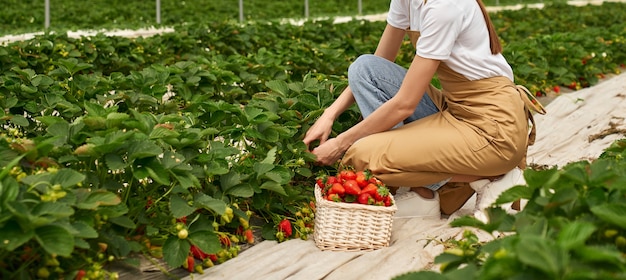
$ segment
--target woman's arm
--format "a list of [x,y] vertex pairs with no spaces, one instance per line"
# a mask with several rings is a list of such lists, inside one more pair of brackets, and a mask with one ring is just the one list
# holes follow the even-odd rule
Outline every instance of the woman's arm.
[[402,29],[397,28],[387,24],[374,54],[378,56],[382,57],[390,61],[395,61],[396,58],[399,51],[405,35],[406,31]]
[[412,114],[423,96],[433,77],[440,62],[437,60],[427,59],[416,55],[410,66],[401,86],[397,94],[362,121],[336,137],[327,141],[312,151],[317,157],[318,163],[329,165],[334,163],[341,158],[347,149],[360,138],[376,133],[386,131]]
[[[314,140],[319,140],[321,146],[328,138],[332,129],[332,125],[339,115],[349,108],[355,101],[349,86],[348,85],[332,105],[325,109],[323,113],[314,124],[311,128],[308,129],[303,140],[303,141],[308,147]],[[387,25],[382,35],[374,55],[382,57],[391,61],[394,61],[397,55],[403,40],[405,34],[404,30]]]

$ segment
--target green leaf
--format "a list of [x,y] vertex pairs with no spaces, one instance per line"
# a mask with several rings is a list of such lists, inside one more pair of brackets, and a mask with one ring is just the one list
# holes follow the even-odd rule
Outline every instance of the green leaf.
[[80,201],[76,204],[76,207],[83,209],[95,210],[100,206],[118,205],[121,201],[120,197],[113,193],[107,191],[101,190],[96,190],[91,192],[90,192],[84,200]]
[[28,127],[29,125],[29,120],[24,117],[20,115],[12,115],[11,118],[11,122],[15,124],[16,125],[23,127]]
[[176,166],[184,164],[185,160],[184,156],[178,153],[169,151],[165,151],[163,154],[163,157],[161,161],[164,169],[171,169]]
[[89,243],[83,239],[79,238],[80,237],[75,237],[74,240],[75,245],[74,243],[75,248],[85,249],[89,249],[90,247]]
[[180,267],[186,259],[189,253],[190,247],[190,243],[186,240],[180,239],[176,236],[170,236],[165,242],[163,246],[163,256],[166,263],[171,267]]
[[568,250],[577,248],[585,245],[586,240],[594,233],[596,229],[595,225],[591,223],[578,221],[575,221],[565,225],[559,233],[557,239],[557,244]]
[[114,128],[119,127],[122,123],[122,122],[126,120],[130,117],[129,115],[125,113],[111,112],[106,117],[106,124],[107,128]]
[[282,195],[287,196],[287,194],[285,190],[282,186],[282,185],[276,182],[269,181],[265,181],[260,187],[261,189],[265,189],[278,193]]
[[590,167],[591,168],[590,173],[590,180],[594,185],[601,184],[610,180],[616,177],[617,175],[615,172],[616,165],[614,160],[604,159],[598,159],[593,162]]
[[169,185],[170,183],[170,178],[169,173],[163,166],[156,162],[145,167],[145,169],[153,180],[162,185]]
[[129,164],[125,162],[121,156],[117,154],[110,153],[105,155],[105,162],[108,168],[112,170],[121,170],[125,169],[128,165]]
[[235,171],[231,170],[230,172],[224,175],[220,176],[220,181],[222,189],[226,192],[229,189],[241,183],[242,181],[241,175]]
[[125,228],[132,229],[136,228],[136,225],[129,217],[125,216],[120,216],[118,217],[110,218],[109,221],[114,224],[121,226]]
[[283,166],[276,166],[273,170],[264,174],[264,177],[281,184],[287,184],[291,181],[292,177],[291,173],[288,169]]
[[196,208],[189,206],[188,202],[184,199],[177,195],[172,195],[170,199],[170,210],[172,214],[175,218],[181,218],[189,215],[193,213],[196,209]]
[[626,229],[626,205],[622,203],[616,204],[618,203],[608,203],[604,204],[593,207],[589,210],[599,218],[604,221],[620,227],[623,229]]
[[173,138],[177,138],[181,135],[179,133],[173,130],[168,129],[164,127],[159,126],[155,128],[150,132],[149,139],[164,139]]
[[214,232],[206,231],[196,231],[198,232],[193,232],[189,234],[188,238],[190,242],[200,248],[204,252],[208,254],[213,254],[218,252],[222,248],[218,236]]
[[182,176],[181,176],[174,174],[174,178],[176,179],[181,187],[185,189],[196,186],[200,186],[201,185],[197,178],[198,177],[196,177],[190,173],[186,173]]
[[35,238],[48,254],[54,254],[65,257],[69,257],[74,249],[74,238],[67,230],[62,227],[54,225],[47,225],[35,229]]
[[18,223],[14,221],[9,221],[0,228],[0,248],[4,248],[8,251],[12,251],[30,240],[34,237],[35,233],[32,229],[25,232],[21,229]]
[[274,147],[268,151],[266,156],[261,162],[261,163],[266,164],[274,164],[274,163],[276,160],[277,151],[277,147]]
[[569,213],[573,207],[577,200],[579,196],[578,190],[574,187],[568,186],[557,190],[552,196],[548,205],[546,205],[546,208],[554,208],[558,207]]
[[[4,179],[0,179],[0,214],[2,212],[8,202],[14,201],[18,196],[20,191],[20,187],[16,180],[11,177]],[[2,222],[0,219],[0,224]],[[0,177],[2,177],[1,173]]]
[[544,272],[549,279],[558,279],[561,271],[564,271],[566,267],[563,265],[567,263],[567,255],[562,248],[558,246],[551,240],[536,236],[524,236],[520,235],[520,240],[516,247],[516,252],[521,262],[529,266]]
[[275,165],[271,163],[255,162],[253,166],[253,170],[257,173],[257,177],[259,177],[272,170],[275,166]]
[[610,263],[617,266],[622,267],[626,261],[626,260],[620,251],[616,250],[615,247],[603,246],[583,246],[575,249],[575,253],[583,260],[600,263]]
[[416,271],[414,272],[410,272],[398,275],[390,279],[395,280],[448,280],[450,279],[441,274],[434,271]]
[[240,184],[228,189],[225,193],[228,194],[239,197],[243,197],[245,198],[252,197],[254,194],[254,190],[251,185],[246,183],[247,184]]
[[37,75],[31,80],[31,84],[37,87],[44,88],[45,88],[53,84],[54,82],[54,80],[48,76],[44,75]]
[[508,189],[502,193],[500,195],[495,202],[496,205],[501,205],[501,204],[513,202],[519,199],[530,199],[532,196],[534,190],[533,189],[526,186],[515,186],[509,189]]
[[52,177],[51,180],[51,184],[55,185],[56,184],[60,184],[63,188],[67,188],[73,186],[74,186],[83,181],[86,177],[85,175],[75,170],[68,168],[58,170]]
[[90,226],[86,223],[85,222],[77,221],[72,224],[72,226],[78,233],[74,235],[79,238],[96,238],[98,237],[98,233],[94,228]]
[[273,91],[277,93],[279,93],[284,96],[288,96],[290,90],[288,85],[285,81],[279,80],[272,80],[265,83],[265,85]]
[[197,205],[198,207],[202,207],[206,209],[214,211],[219,215],[221,215],[225,213],[225,208],[226,210],[227,205],[224,201],[217,199],[202,193],[198,193],[194,199],[194,205]]
[[56,202],[41,202],[33,208],[31,213],[36,216],[50,216],[58,219],[61,218],[69,217],[74,214],[74,209],[68,205],[64,203]]
[[576,183],[582,185],[586,185],[588,181],[588,174],[586,170],[587,170],[589,163],[587,162],[574,162],[576,163],[571,163],[567,166],[563,168],[563,176],[564,176],[572,180]]
[[151,141],[137,141],[132,143],[128,150],[129,154],[129,160],[131,161],[140,158],[155,157],[163,153],[162,149],[155,143]]

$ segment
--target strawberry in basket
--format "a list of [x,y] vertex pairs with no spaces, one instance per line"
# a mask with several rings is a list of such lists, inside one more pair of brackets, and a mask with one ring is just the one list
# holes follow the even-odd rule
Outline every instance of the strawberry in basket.
[[349,168],[344,168],[334,175],[325,175],[317,178],[316,186],[320,188],[323,198],[330,201],[350,203],[357,203],[366,205],[387,206],[391,206],[393,203],[391,199],[389,190],[385,184],[377,178],[373,176],[369,170],[356,171]]

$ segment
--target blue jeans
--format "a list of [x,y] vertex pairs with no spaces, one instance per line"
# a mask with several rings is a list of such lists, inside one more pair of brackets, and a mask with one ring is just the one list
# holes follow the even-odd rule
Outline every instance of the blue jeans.
[[[407,73],[406,69],[386,59],[373,55],[369,54],[358,57],[350,66],[348,70],[348,82],[363,118],[367,117],[376,109],[396,95]],[[393,127],[396,128],[440,111],[431,99],[429,95],[425,93],[413,114],[403,121]],[[436,183],[424,187],[434,190],[438,189],[450,180],[449,179]]]

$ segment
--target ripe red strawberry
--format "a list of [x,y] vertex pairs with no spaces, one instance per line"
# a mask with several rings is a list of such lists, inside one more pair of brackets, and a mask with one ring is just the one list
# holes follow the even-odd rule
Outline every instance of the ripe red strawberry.
[[360,204],[368,205],[373,203],[374,201],[372,197],[369,193],[361,193],[358,197],[358,199],[357,199]]
[[568,86],[569,88],[575,90],[577,87],[577,83],[576,81],[572,81]]
[[383,201],[385,196],[389,196],[389,191],[386,187],[378,186],[377,192],[374,195],[375,200],[378,201]]
[[290,237],[292,234],[292,226],[290,221],[286,219],[284,219],[279,223],[279,228],[277,229],[281,232],[283,232],[285,237]]
[[326,179],[326,185],[331,185],[337,182],[339,182],[339,179],[335,176],[328,176]]
[[369,172],[365,171],[357,171],[356,174],[355,181],[356,181],[360,188],[364,188],[369,183],[368,181],[370,176]]
[[191,245],[190,250],[190,251],[195,258],[202,260],[206,259],[209,255],[202,251],[201,249],[194,245]]
[[329,189],[330,189],[332,185],[336,183],[340,183],[340,181],[337,177],[333,176],[328,176],[326,179],[326,180],[323,190],[322,188],[322,193],[327,193]]
[[339,174],[340,180],[344,181],[351,180],[355,180],[356,178],[356,173],[352,170],[346,169],[342,169]]
[[369,181],[368,179],[369,183],[372,183],[378,185],[382,184],[382,181],[374,176],[370,176]]
[[387,195],[388,196],[385,196],[383,200],[384,206],[388,206],[387,207],[392,205],[391,196]]
[[344,182],[343,186],[346,194],[357,195],[361,192],[361,188],[359,187],[357,182],[354,180],[348,180]]
[[81,269],[81,270],[78,271],[75,277],[75,280],[82,280],[85,275],[86,275],[86,271]]
[[322,176],[316,179],[316,186],[323,189],[325,182],[327,178]]
[[554,92],[558,94],[559,92],[560,94],[560,88],[558,85],[553,87]]
[[334,193],[332,194],[330,194],[325,198],[329,201],[337,202],[341,202],[342,200],[342,199],[338,194]]
[[186,262],[186,267],[189,272],[194,272],[194,267],[195,261],[193,256],[188,256]]
[[372,196],[376,195],[375,194],[378,190],[378,186],[374,184],[370,183],[368,183],[361,191],[361,193],[367,193],[371,195]]
[[249,228],[244,231],[244,235],[248,244],[253,244],[254,242],[254,236],[252,230]]
[[328,192],[329,195],[334,194],[336,194],[340,196],[340,197],[344,195],[345,194],[345,190],[344,186],[340,183],[334,183]]

